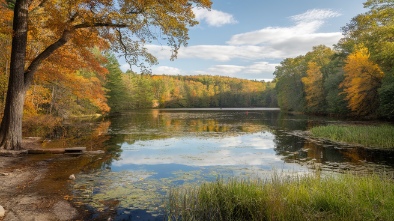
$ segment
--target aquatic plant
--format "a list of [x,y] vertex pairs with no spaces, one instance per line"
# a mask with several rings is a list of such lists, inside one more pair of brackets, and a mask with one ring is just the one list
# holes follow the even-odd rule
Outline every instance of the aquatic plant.
[[343,142],[351,144],[361,145],[366,147],[383,148],[394,148],[394,126],[388,125],[329,125],[323,126],[314,127],[310,129],[311,134],[315,137],[327,139],[339,142]]
[[348,174],[321,176],[298,176],[294,177],[282,176],[275,176],[269,180],[249,180],[231,179],[227,181],[219,179],[215,182],[207,183],[191,188],[175,188],[170,191],[166,207],[168,220],[224,220],[228,221],[237,220],[391,220],[394,214],[394,183],[392,179],[375,175],[359,176]]

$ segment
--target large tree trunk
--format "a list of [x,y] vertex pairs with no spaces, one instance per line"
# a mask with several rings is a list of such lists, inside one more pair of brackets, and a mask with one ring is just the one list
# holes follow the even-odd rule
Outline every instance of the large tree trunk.
[[27,40],[28,22],[28,12],[29,0],[17,0],[15,6],[14,10],[13,29],[12,46],[10,66],[10,75],[4,114],[0,128],[0,149],[6,149],[17,150],[22,148],[22,124],[23,108],[26,90],[24,77]]

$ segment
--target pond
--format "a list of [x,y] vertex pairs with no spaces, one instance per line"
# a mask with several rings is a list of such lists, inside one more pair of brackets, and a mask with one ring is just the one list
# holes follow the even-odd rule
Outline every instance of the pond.
[[165,205],[165,196],[172,187],[191,186],[204,182],[234,177],[247,179],[254,178],[267,179],[277,170],[281,173],[298,174],[312,173],[316,168],[323,173],[354,171],[358,173],[392,173],[394,167],[393,152],[347,147],[327,142],[315,142],[293,134],[294,131],[304,131],[312,126],[340,122],[334,119],[285,114],[276,109],[259,108],[239,109],[232,109],[160,109],[137,111],[120,114],[90,125],[90,134],[76,132],[78,139],[67,139],[53,140],[45,145],[67,146],[81,144],[92,150],[102,149],[107,151],[106,157],[96,159],[102,162],[100,167],[83,171],[76,175],[77,179],[69,186],[74,194],[73,199],[74,204],[87,208],[91,213],[89,219],[98,220],[111,216],[115,220],[163,220],[163,209]]

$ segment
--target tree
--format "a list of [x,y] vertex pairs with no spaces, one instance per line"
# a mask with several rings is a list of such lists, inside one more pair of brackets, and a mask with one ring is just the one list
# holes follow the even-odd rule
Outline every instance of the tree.
[[328,76],[333,73],[329,64],[335,52],[330,48],[324,45],[314,46],[312,51],[307,53],[305,56],[305,58],[308,63],[308,68],[306,72],[306,76],[301,79],[304,84],[304,89],[306,102],[306,106],[305,110],[310,113],[317,113],[321,114],[326,112],[326,96],[323,84]]
[[345,60],[346,64],[344,67],[345,75],[345,79],[340,85],[344,90],[349,109],[357,116],[366,116],[374,114],[379,104],[378,93],[378,89],[381,85],[381,82],[384,74],[378,65],[370,60],[368,49],[361,45]]
[[379,113],[380,117],[386,118],[389,119],[394,119],[394,75],[392,74],[390,75],[386,75],[383,79],[381,88],[378,89],[379,95]]
[[119,112],[122,110],[126,109],[126,102],[124,101],[131,99],[127,91],[125,84],[122,77],[123,73],[120,68],[120,66],[114,54],[107,54],[107,61],[105,65],[109,72],[109,74],[107,75],[105,87],[108,91],[107,93],[108,99],[108,104],[110,107],[112,113]]
[[394,18],[394,4],[393,0],[367,0],[364,4],[364,8],[369,8],[370,10],[364,13],[360,14],[353,18],[349,24],[342,28],[345,37],[338,42],[338,48],[341,48],[344,52],[348,54],[352,52],[356,44],[364,44],[371,54],[370,59],[378,64],[382,69],[386,73],[391,71],[394,64],[394,44],[393,40]]
[[[392,97],[393,93],[393,84],[394,73],[393,69],[394,63],[394,43],[393,39],[394,19],[394,4],[393,0],[367,0],[364,4],[364,8],[369,8],[367,12],[360,14],[354,17],[349,24],[342,28],[344,36],[339,42],[337,46],[346,55],[352,53],[356,45],[363,44],[369,51],[370,55],[369,59],[378,65],[381,70],[386,74],[382,81],[382,85],[379,91],[379,107],[375,106],[374,108],[379,108],[379,115],[386,118],[392,118],[393,114],[391,110],[394,105]],[[377,104],[375,101],[373,104]]]
[[136,109],[145,109],[152,108],[154,96],[151,84],[150,77],[151,76],[145,75],[137,75],[137,74],[133,76],[133,83],[130,88],[132,92],[131,98],[133,106]]
[[309,62],[308,65],[307,76],[301,79],[304,85],[305,92],[306,96],[305,97],[306,101],[307,109],[309,112],[313,112],[315,113],[321,111],[322,106],[325,99],[324,93],[323,82],[323,76],[321,71],[320,70],[320,66],[315,62]]
[[[340,70],[335,70],[329,75],[327,77],[324,82],[324,86],[326,97],[327,108],[326,109],[327,113],[339,116],[340,115],[344,116],[348,114],[349,113],[349,109],[347,107],[346,94],[344,93],[342,88],[339,88],[340,83],[343,82],[344,78],[344,72],[341,68],[337,68]],[[332,62],[336,63],[335,60]]]
[[[10,73],[5,109],[0,129],[0,145],[2,149],[21,149],[22,137],[22,124],[23,106],[26,92],[32,83],[33,77],[42,63],[58,49],[62,47],[83,49],[89,46],[93,47],[95,44],[109,42],[114,51],[123,53],[130,64],[140,66],[144,71],[148,70],[146,64],[156,64],[156,60],[143,45],[152,41],[165,39],[172,48],[172,60],[176,57],[178,49],[183,45],[187,45],[188,35],[188,26],[197,25],[191,7],[204,7],[209,8],[212,3],[208,0],[188,0],[165,1],[147,0],[143,1],[135,0],[116,1],[100,0],[87,1],[83,0],[72,1],[38,0],[16,0],[14,7],[13,28]],[[105,39],[99,43],[99,39]]]
[[305,104],[304,91],[303,85],[301,81],[302,77],[304,77],[307,69],[306,61],[305,60],[305,56],[299,56],[295,58],[288,58],[282,61],[279,66],[277,66],[274,73],[276,80],[276,87],[278,103],[279,107],[283,110],[288,111],[304,111]]

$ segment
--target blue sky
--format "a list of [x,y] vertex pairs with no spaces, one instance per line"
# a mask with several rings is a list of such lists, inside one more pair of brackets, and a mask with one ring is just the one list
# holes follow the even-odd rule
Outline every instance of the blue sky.
[[[178,58],[174,61],[170,61],[170,51],[165,44],[159,45],[152,44],[146,45],[149,51],[158,58],[159,64],[152,67],[152,74],[185,75],[210,74],[234,77],[255,80],[272,80],[275,67],[285,58],[294,57],[311,51],[313,46],[322,44],[332,47],[341,37],[341,27],[345,26],[355,16],[366,11],[363,7],[364,0],[260,0],[213,0],[212,10],[194,9],[196,17],[200,24],[191,28],[189,32],[190,38],[188,46],[179,50]],[[124,71],[130,67],[124,61],[120,60],[121,67]],[[134,66],[133,71],[139,71]]]

